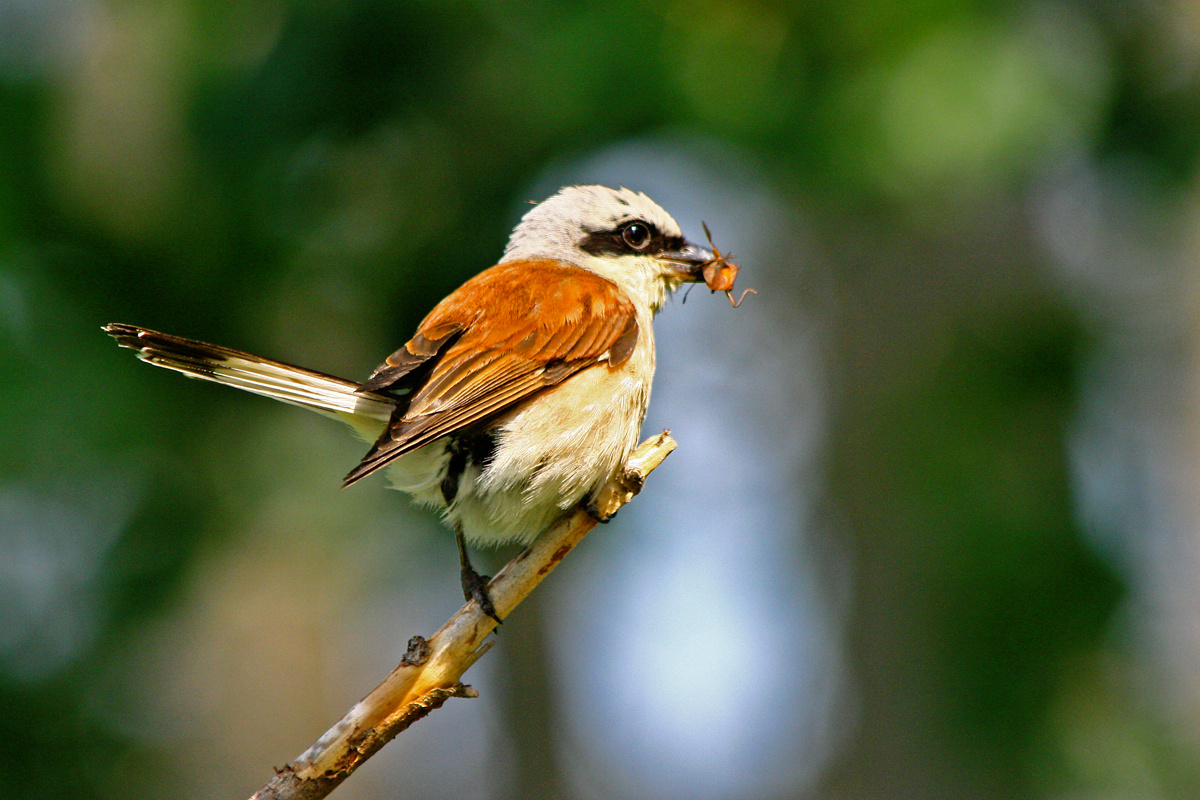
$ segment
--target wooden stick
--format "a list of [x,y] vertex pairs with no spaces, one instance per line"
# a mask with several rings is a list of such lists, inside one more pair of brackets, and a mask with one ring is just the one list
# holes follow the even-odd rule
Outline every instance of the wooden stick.
[[[477,604],[470,600],[429,639],[414,636],[400,665],[376,688],[304,752],[255,793],[250,800],[312,800],[325,797],[364,762],[390,740],[452,697],[476,697],[475,690],[458,682],[464,672],[488,650],[495,640],[485,640],[497,623],[481,612]],[[512,560],[490,582],[488,592],[498,613],[505,618],[597,523],[597,519],[582,509],[558,522]],[[647,476],[674,450],[676,443],[666,431],[643,442],[631,455],[621,472],[602,489],[595,502],[600,517],[607,519],[639,492]]]

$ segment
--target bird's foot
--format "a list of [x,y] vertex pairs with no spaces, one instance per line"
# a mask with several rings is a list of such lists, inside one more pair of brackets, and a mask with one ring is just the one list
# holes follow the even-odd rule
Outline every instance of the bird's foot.
[[592,500],[584,504],[584,509],[589,516],[598,523],[602,524],[606,524],[616,517],[615,511],[605,517],[594,497]]
[[464,597],[467,601],[475,600],[483,612],[498,623],[502,624],[503,620],[498,616],[487,589],[491,577],[477,573],[469,564],[462,567],[461,574],[461,581]]

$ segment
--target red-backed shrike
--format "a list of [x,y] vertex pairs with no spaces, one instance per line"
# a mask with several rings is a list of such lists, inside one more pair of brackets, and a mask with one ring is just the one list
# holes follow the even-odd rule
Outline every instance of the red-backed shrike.
[[588,504],[634,449],[647,408],[655,365],[652,317],[681,283],[702,281],[714,254],[685,240],[676,221],[645,194],[599,186],[566,187],[525,214],[513,232],[502,259],[443,299],[422,322],[414,336],[361,384],[242,352],[123,324],[109,324],[105,330],[147,362],[299,405],[343,420],[374,445],[345,479],[346,486],[385,467],[393,484],[421,504],[439,509],[458,537],[464,593],[495,618],[485,587],[487,581],[470,567],[464,541],[482,545],[532,541],[557,518],[580,503]]

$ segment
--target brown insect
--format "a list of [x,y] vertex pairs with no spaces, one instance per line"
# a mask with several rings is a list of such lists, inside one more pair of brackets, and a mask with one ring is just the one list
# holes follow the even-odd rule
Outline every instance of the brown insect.
[[724,291],[733,308],[739,307],[747,294],[757,294],[756,290],[751,288],[745,289],[739,298],[735,301],[733,297],[733,287],[740,267],[729,261],[733,254],[722,254],[713,243],[711,234],[706,224],[702,221],[702,226],[707,238],[714,257],[703,264],[702,271],[707,287],[714,292]]

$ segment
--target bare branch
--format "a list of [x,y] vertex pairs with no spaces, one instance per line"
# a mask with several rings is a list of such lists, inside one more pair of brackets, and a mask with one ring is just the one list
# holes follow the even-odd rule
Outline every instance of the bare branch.
[[[252,796],[251,800],[313,800],[323,798],[388,741],[452,697],[475,697],[474,690],[458,682],[464,672],[490,648],[494,640],[484,641],[497,625],[471,600],[427,640],[414,636],[401,663],[384,681],[309,748]],[[578,510],[552,527],[506,565],[489,584],[488,591],[499,614],[506,617],[598,522],[585,510]],[[639,492],[646,478],[677,445],[666,431],[643,442],[631,455],[621,472],[604,487],[595,502],[599,515],[607,519]]]

